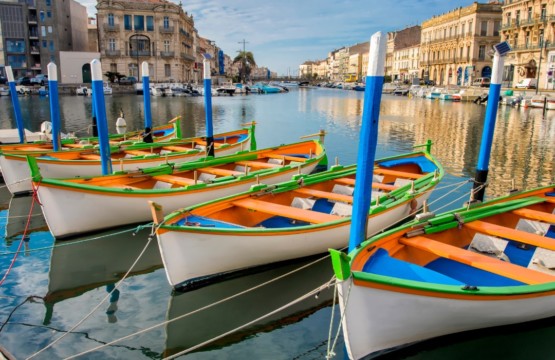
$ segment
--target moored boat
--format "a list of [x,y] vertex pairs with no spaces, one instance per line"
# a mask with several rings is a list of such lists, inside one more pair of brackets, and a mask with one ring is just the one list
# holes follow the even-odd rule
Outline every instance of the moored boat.
[[[189,286],[234,271],[257,266],[321,253],[330,248],[343,248],[348,240],[356,172],[356,165],[344,167],[338,165],[325,172],[304,176],[298,176],[288,182],[273,186],[258,186],[247,192],[197,206],[187,207],[167,216],[163,221],[157,217],[157,236],[169,283],[175,287]],[[372,206],[368,214],[368,233],[375,233],[413,215],[443,176],[443,169],[427,151],[420,151],[376,161]]]
[[[102,172],[102,164],[98,149],[92,146],[88,148],[67,149],[61,152],[48,151],[27,153],[15,152],[7,152],[0,154],[0,167],[5,171],[4,180],[12,195],[32,191],[29,167],[27,162],[26,155],[34,156],[41,170],[41,176],[49,178],[63,178],[100,176]],[[175,139],[175,141],[150,143],[140,142],[124,145],[115,145],[112,150],[110,156],[115,170],[124,171],[131,171],[160,165],[168,162],[175,163],[188,162],[200,159],[206,155],[207,147],[206,138],[201,136],[184,139]],[[214,137],[215,155],[220,156],[230,155],[239,151],[250,150],[255,150],[256,143],[254,137],[255,126],[253,122],[252,127],[218,134]]]
[[309,173],[315,170],[319,164],[327,161],[324,148],[319,141],[312,140],[249,152],[243,152],[223,157],[202,159],[198,161],[178,164],[170,163],[157,167],[125,172],[121,172],[106,176],[65,179],[57,179],[43,178],[34,158],[29,157],[33,179],[49,229],[55,237],[60,238],[122,225],[149,221],[150,215],[147,200],[153,200],[172,211],[184,206],[188,206],[243,191],[260,182],[268,184],[286,181],[297,173]]
[[555,109],[555,98],[545,95],[538,94],[540,95],[535,95],[531,97],[530,103],[530,107],[538,108],[542,108],[544,107],[544,105],[547,110],[551,110]]
[[412,222],[374,237],[363,243],[348,255],[332,250],[334,270],[336,274],[343,331],[347,351],[350,358],[355,359],[376,355],[420,341],[452,333],[530,321],[555,316],[555,219],[555,184],[538,189],[514,194],[471,207],[467,207],[430,218]]

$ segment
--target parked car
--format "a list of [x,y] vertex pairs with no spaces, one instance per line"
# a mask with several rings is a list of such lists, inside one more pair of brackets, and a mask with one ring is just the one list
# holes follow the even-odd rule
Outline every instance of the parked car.
[[48,75],[40,74],[39,74],[32,78],[31,81],[34,84],[39,84],[42,86],[44,86],[48,81]]
[[491,82],[491,79],[487,77],[476,78],[472,83],[472,86],[479,87],[489,87]]
[[119,84],[122,85],[132,85],[138,82],[136,77],[129,76],[131,77],[123,77],[119,79]]
[[19,85],[32,85],[31,78],[29,77],[23,76],[25,77],[21,77],[16,80],[16,84]]
[[515,86],[515,88],[520,89],[535,89],[537,85],[536,79],[532,78],[527,78],[520,80]]

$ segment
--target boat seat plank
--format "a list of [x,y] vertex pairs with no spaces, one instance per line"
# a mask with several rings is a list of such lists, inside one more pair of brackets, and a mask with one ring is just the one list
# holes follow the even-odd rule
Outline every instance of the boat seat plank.
[[[202,140],[197,140],[196,139],[195,144],[203,146],[207,146],[207,142]],[[218,148],[222,146],[224,144],[214,141],[213,145],[214,143],[215,148]]]
[[[392,191],[396,189],[397,189],[397,187],[393,185],[374,182],[372,183],[372,188],[381,190],[386,191]],[[336,182],[340,184],[354,186],[355,184],[355,179],[349,178],[339,178],[334,180]]]
[[305,195],[313,196],[319,198],[323,198],[331,200],[339,201],[347,203],[353,203],[353,196],[345,195],[337,193],[324,191],[308,188],[300,188],[293,191],[297,193]]
[[219,176],[237,176],[244,175],[244,173],[239,171],[224,169],[220,168],[206,167],[208,168],[203,168],[199,169],[199,171]]
[[555,203],[555,198],[546,198],[545,201],[551,203]]
[[412,179],[416,179],[420,178],[424,176],[424,174],[411,173],[407,172],[400,171],[383,168],[374,168],[373,170],[374,174],[387,175],[404,178]]
[[555,281],[555,276],[532,270],[488,256],[473,252],[450,245],[422,236],[417,236],[410,238],[403,238],[399,240],[401,244],[429,252],[438,256],[456,261],[476,268],[496,274],[528,284],[540,284]]
[[155,154],[148,151],[136,150],[125,150],[124,152],[127,154],[137,156],[143,156],[147,155],[147,156]]
[[550,250],[555,251],[555,239],[548,238],[539,235],[494,224],[482,221],[475,221],[462,225],[465,227],[487,235],[495,236],[539,247]]
[[289,218],[316,224],[334,221],[342,219],[342,217],[319,212],[292,207],[248,198],[231,202],[232,205],[253,210],[260,211],[265,213]]
[[555,214],[540,211],[529,209],[523,208],[521,209],[517,209],[512,211],[512,213],[530,220],[542,221],[548,223],[555,224]]
[[237,164],[240,165],[252,167],[265,168],[274,168],[279,167],[282,165],[268,163],[257,161],[238,161]]
[[78,156],[82,159],[87,160],[96,160],[100,161],[101,160],[101,156],[96,154],[81,154]]
[[182,177],[173,175],[157,175],[152,177],[155,180],[166,182],[173,184],[180,185],[180,186],[195,185],[195,181],[192,179]]
[[163,149],[175,152],[184,152],[192,150],[192,148],[191,147],[179,146],[171,145],[173,146],[164,146]]
[[276,159],[282,160],[286,160],[300,162],[305,162],[309,159],[306,158],[293,156],[276,154],[267,154],[266,157]]

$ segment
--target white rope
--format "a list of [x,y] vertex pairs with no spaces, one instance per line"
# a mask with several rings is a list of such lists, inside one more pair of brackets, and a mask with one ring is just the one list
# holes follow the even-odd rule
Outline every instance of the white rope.
[[201,343],[165,358],[163,360],[168,360],[173,359],[190,352],[202,347],[212,342],[222,338],[262,320],[279,312],[308,298],[312,296],[329,287],[330,282],[328,282],[312,290],[308,293],[274,310],[251,321],[237,327],[227,332],[205,341]]
[[101,300],[99,304],[92,309],[87,315],[70,329],[63,334],[48,345],[37,352],[28,357],[27,359],[31,359],[43,352],[54,345],[62,339],[67,335],[71,333],[98,310],[98,308],[106,302],[111,296],[113,292],[117,290],[133,269],[146,251],[151,242],[153,237],[149,235],[147,243],[139,255],[130,268],[125,274],[116,284],[114,288]]
[[72,356],[65,358],[67,359],[71,359],[93,352],[112,345],[135,336],[139,335],[174,322],[203,311],[243,295],[267,285],[284,278],[326,259],[330,258],[330,254],[326,256],[304,265],[287,273],[245,290],[202,307],[169,320],[156,324],[152,326],[101,345]]
[[329,330],[328,337],[327,352],[326,359],[330,359],[332,357],[336,354],[332,352],[330,348],[331,342],[332,344],[331,338],[332,340],[333,320],[335,315],[335,311],[337,295],[338,292],[337,287],[337,280],[334,285],[334,291],[332,305],[332,310],[330,320]]
[[[336,345],[339,337],[340,330],[342,326],[349,300],[351,289],[353,284],[353,280],[351,279],[347,293],[347,295],[345,298],[344,305],[344,309],[345,309],[341,316],[335,338],[330,350],[326,356],[327,360],[334,356],[336,355],[334,351]],[[335,285],[337,289],[337,281]],[[349,276],[352,277],[352,274]]]

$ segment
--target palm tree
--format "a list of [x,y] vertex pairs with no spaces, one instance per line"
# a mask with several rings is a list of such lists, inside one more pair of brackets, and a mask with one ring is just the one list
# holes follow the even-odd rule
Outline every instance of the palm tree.
[[256,66],[256,63],[253,56],[252,52],[248,51],[239,51],[239,54],[233,59],[233,64],[241,63],[240,74],[240,79],[246,81],[250,74],[252,68]]

